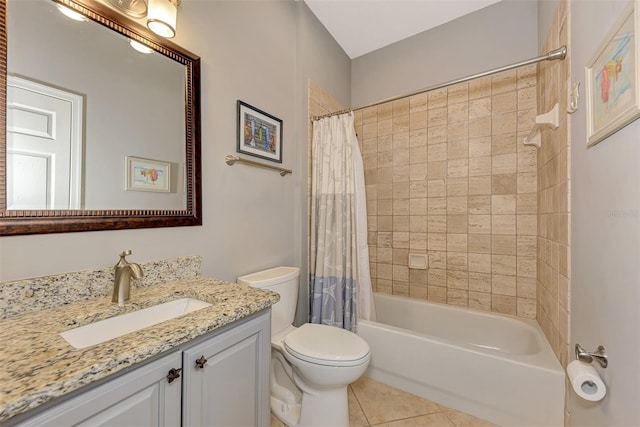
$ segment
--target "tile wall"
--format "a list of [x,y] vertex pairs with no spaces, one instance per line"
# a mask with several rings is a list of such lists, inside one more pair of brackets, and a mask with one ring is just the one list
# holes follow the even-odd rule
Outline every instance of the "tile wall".
[[[560,116],[560,127],[555,130],[544,130],[542,136],[542,146],[538,153],[538,224],[537,259],[537,320],[561,363],[566,368],[570,353],[569,305],[570,285],[570,153],[569,116],[566,112],[568,87],[570,83],[569,6],[569,0],[560,0],[559,6],[548,34],[542,51],[546,52],[564,45],[569,47],[567,57],[562,61],[540,63],[538,77],[538,103],[539,113],[544,113],[559,102]],[[568,399],[565,399],[565,408],[568,408]],[[568,420],[568,411],[565,416],[565,424]],[[567,393],[571,387],[567,382]]]
[[[530,318],[536,318],[537,156],[535,148],[524,146],[521,141],[532,127],[537,106],[536,69],[534,65],[405,98],[355,112],[356,127],[364,158],[367,195],[371,274],[375,291]],[[429,269],[421,270],[408,268],[408,253],[428,254]]]

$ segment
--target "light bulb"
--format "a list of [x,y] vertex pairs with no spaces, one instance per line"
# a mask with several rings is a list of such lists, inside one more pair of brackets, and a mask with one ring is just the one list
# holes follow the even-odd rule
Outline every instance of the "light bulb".
[[175,36],[177,16],[177,7],[168,0],[149,0],[147,19],[147,25],[150,30],[162,37],[171,38]]
[[68,7],[61,4],[57,4],[59,11],[67,17],[74,20],[79,21],[86,21],[87,19],[85,16],[78,12],[73,10]]

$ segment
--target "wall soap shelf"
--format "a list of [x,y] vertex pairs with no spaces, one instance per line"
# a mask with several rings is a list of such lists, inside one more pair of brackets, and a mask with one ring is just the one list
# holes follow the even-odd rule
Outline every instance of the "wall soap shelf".
[[559,106],[557,102],[549,112],[536,116],[535,120],[535,124],[527,136],[524,140],[524,145],[534,145],[538,150],[541,146],[541,136],[540,129],[544,126],[548,126],[555,130],[559,127]]
[[228,155],[225,157],[225,161],[229,166],[233,166],[236,162],[245,164],[250,165],[256,167],[274,170],[279,172],[282,177],[288,174],[292,174],[292,170],[271,165],[247,159],[238,156]]

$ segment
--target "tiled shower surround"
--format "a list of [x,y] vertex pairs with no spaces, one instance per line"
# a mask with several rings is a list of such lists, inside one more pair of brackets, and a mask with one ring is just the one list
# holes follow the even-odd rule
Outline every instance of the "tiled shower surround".
[[[371,275],[375,291],[530,318],[536,318],[537,190],[537,154],[535,148],[523,145],[522,141],[532,127],[537,109],[536,66],[532,65],[428,92],[354,112],[355,120],[364,161],[367,198]],[[408,253],[428,254],[428,270],[408,269]]]

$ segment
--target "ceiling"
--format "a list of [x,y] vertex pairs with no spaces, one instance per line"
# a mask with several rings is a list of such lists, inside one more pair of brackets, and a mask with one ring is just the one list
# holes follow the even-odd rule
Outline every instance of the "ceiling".
[[435,27],[495,3],[501,0],[303,0],[351,59],[355,58],[398,41]]

